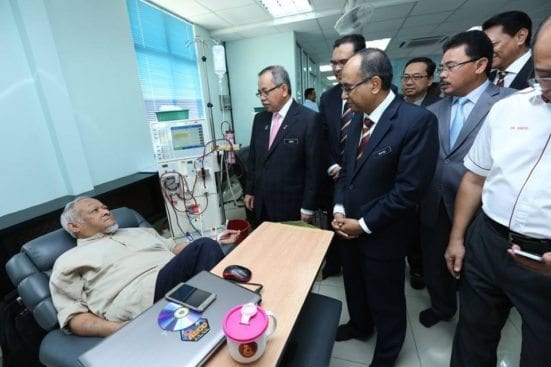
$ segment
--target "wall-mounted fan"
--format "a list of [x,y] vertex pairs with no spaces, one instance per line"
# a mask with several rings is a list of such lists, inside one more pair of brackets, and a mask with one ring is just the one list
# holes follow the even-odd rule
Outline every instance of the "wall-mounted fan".
[[362,33],[362,29],[367,23],[373,15],[375,7],[369,2],[353,0],[348,0],[345,4],[343,14],[337,21],[334,27],[337,32],[341,35],[356,33]]

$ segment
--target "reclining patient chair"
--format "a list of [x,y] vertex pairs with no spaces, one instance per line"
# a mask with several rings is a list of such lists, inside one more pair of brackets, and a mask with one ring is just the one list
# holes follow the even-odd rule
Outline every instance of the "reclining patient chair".
[[[78,357],[99,343],[103,338],[78,336],[61,332],[57,319],[57,312],[53,305],[49,288],[49,277],[56,259],[63,253],[76,245],[76,240],[63,229],[59,229],[25,243],[18,254],[14,255],[6,264],[6,271],[12,283],[16,286],[22,301],[31,312],[39,325],[48,332],[40,344],[39,361],[48,367],[70,367],[81,366]],[[288,367],[321,366],[328,366],[341,311],[341,302],[335,299],[311,292],[308,296],[290,337],[280,365]],[[132,209],[123,207],[112,210],[120,228],[133,227],[152,227],[142,216]],[[226,244],[221,250],[226,254],[235,246]]]
[[[76,240],[63,229],[59,229],[27,242],[23,245],[20,252],[12,257],[6,264],[6,271],[11,281],[17,289],[23,303],[32,313],[38,324],[48,332],[40,346],[39,356],[40,362],[49,367],[74,367],[79,365],[78,357],[101,341],[103,338],[67,335],[58,328],[57,313],[53,305],[49,288],[49,277],[55,261],[63,253],[76,245]],[[131,227],[152,227],[142,216],[132,209],[123,207],[112,210],[120,228]]]

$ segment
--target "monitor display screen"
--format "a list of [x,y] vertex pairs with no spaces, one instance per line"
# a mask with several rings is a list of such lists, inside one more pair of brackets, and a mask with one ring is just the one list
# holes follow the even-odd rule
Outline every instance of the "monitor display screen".
[[178,151],[196,148],[203,147],[205,143],[204,140],[203,128],[201,124],[194,125],[170,127],[171,133],[173,150]]

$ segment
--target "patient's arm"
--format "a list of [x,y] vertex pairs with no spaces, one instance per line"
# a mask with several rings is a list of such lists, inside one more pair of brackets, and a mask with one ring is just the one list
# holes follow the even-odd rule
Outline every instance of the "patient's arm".
[[80,313],[73,316],[70,320],[68,326],[71,332],[74,334],[82,336],[95,336],[104,337],[110,335],[126,324],[126,322],[122,322],[108,321],[89,312],[85,313]]

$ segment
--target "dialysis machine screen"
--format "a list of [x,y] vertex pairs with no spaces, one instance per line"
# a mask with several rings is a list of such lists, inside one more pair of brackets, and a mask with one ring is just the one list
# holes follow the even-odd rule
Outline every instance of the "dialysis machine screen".
[[204,141],[203,130],[202,125],[198,124],[197,125],[181,126],[171,127],[172,144],[175,151],[179,150],[183,150],[195,148],[204,146]]

